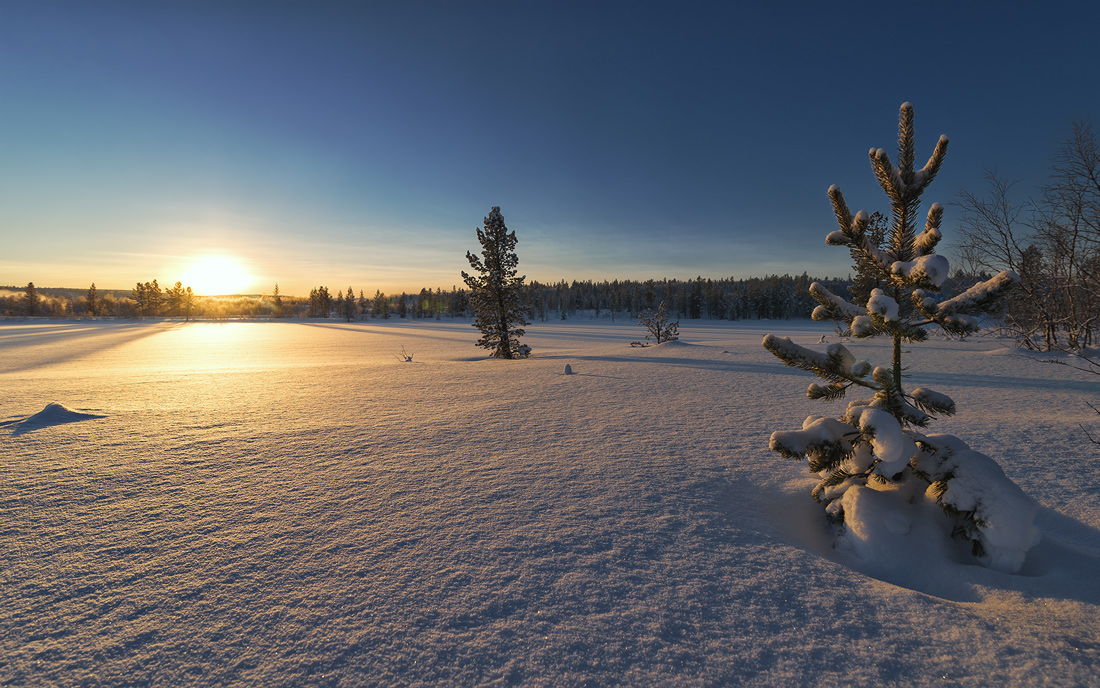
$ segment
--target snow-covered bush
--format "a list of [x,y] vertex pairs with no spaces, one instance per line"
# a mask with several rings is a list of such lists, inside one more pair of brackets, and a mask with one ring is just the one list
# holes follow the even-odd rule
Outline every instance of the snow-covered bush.
[[645,343],[637,341],[631,342],[631,346],[638,347],[648,346],[648,342],[651,337],[655,340],[656,344],[678,340],[678,332],[679,320],[670,322],[663,300],[655,312],[651,309],[640,315],[639,324],[647,329]]
[[845,323],[855,339],[883,335],[893,337],[892,365],[879,368],[856,358],[843,344],[831,344],[823,354],[769,334],[762,345],[788,365],[817,374],[824,382],[809,385],[808,398],[837,401],[853,388],[864,389],[871,396],[850,402],[840,418],[809,416],[800,430],[772,433],[769,448],[786,457],[805,460],[820,479],[812,494],[835,522],[846,523],[850,537],[866,531],[862,518],[883,519],[888,532],[901,537],[909,531],[906,518],[878,507],[864,508],[874,501],[866,491],[891,492],[910,502],[926,498],[936,502],[953,522],[953,535],[970,541],[972,554],[983,564],[1002,571],[1016,572],[1039,535],[1033,523],[1037,505],[1007,478],[994,460],[973,450],[955,436],[921,433],[936,414],[953,415],[956,406],[949,396],[921,387],[906,393],[902,384],[902,343],[924,341],[929,326],[938,326],[948,333],[963,335],[978,331],[978,319],[1018,282],[1016,274],[1007,270],[947,301],[936,296],[949,271],[947,259],[933,252],[941,237],[942,204],[932,204],[922,233],[915,230],[920,196],[939,171],[949,140],[941,136],[928,162],[919,171],[914,168],[913,106],[905,102],[900,112],[898,165],[893,165],[883,149],[870,150],[872,168],[891,202],[893,221],[883,247],[868,237],[868,215],[862,211],[852,216],[838,187],[828,189],[840,230],[828,234],[826,243],[846,247],[863,257],[856,263],[861,275],[883,286],[872,289],[866,303],[853,304],[814,282],[809,291],[818,303],[811,317]]

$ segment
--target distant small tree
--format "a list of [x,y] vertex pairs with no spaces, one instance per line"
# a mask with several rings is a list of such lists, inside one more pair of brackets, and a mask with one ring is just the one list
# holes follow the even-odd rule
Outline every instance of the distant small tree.
[[116,316],[121,315],[124,308],[123,302],[130,299],[123,298],[122,300],[118,299],[109,292],[97,297],[97,314],[107,316]]
[[345,294],[342,305],[342,314],[346,321],[350,323],[355,316],[356,312],[356,300],[353,289],[349,286]]
[[431,305],[432,294],[430,290],[426,288],[422,288],[417,298],[417,305],[415,313],[415,318],[423,318],[430,317],[432,308]]
[[951,435],[925,435],[923,431],[935,415],[954,415],[955,403],[948,396],[920,386],[907,393],[903,386],[902,343],[925,341],[928,326],[938,326],[948,333],[963,335],[979,330],[978,317],[987,313],[1020,279],[1008,270],[948,300],[937,296],[950,271],[946,258],[933,252],[941,237],[942,204],[932,204],[922,233],[915,230],[920,196],[937,174],[947,150],[948,138],[941,137],[925,167],[916,170],[912,105],[904,103],[900,112],[898,165],[894,167],[884,149],[870,150],[872,168],[891,202],[893,223],[882,247],[868,235],[869,216],[862,211],[852,216],[838,187],[830,187],[829,192],[839,229],[827,235],[826,244],[849,247],[860,254],[857,266],[865,278],[881,280],[865,302],[849,303],[815,281],[808,290],[819,304],[812,313],[813,320],[843,322],[855,339],[884,335],[893,339],[892,366],[875,367],[858,360],[842,343],[831,344],[823,354],[769,333],[762,345],[789,366],[817,374],[825,384],[811,383],[806,396],[826,401],[841,400],[850,389],[862,390],[871,397],[851,401],[841,418],[809,416],[799,430],[773,432],[769,447],[785,457],[805,460],[820,480],[811,493],[835,522],[890,522],[889,533],[900,534],[909,531],[904,510],[921,494],[938,504],[953,522],[955,535],[970,541],[972,554],[983,564],[1011,573],[1019,569],[1039,533],[1032,524],[1037,505],[1006,477],[996,462]]
[[145,285],[140,282],[137,282],[131,292],[131,298],[135,305],[135,311],[138,316],[143,315],[146,309],[146,290]]
[[472,275],[462,270],[463,280],[471,291],[470,299],[475,315],[474,325],[483,335],[476,345],[491,350],[493,356],[508,359],[528,357],[530,348],[520,343],[518,339],[526,333],[523,327],[527,325],[521,290],[525,276],[517,276],[518,256],[514,251],[517,241],[515,232],[507,229],[499,207],[492,207],[488,216],[483,219],[484,227],[476,230],[478,240],[482,247],[481,258],[469,252],[465,255],[471,266],[479,275]]
[[184,291],[181,282],[177,281],[173,286],[165,290],[164,296],[169,315],[178,316],[181,314]]
[[41,299],[33,282],[29,282],[24,291],[23,304],[23,309],[26,316],[33,316],[37,315],[40,309]]
[[[665,304],[663,300],[659,305],[656,312],[648,310],[640,316],[639,324],[646,328],[647,332],[645,339],[647,343],[652,336],[656,344],[678,340],[678,329],[679,321],[669,322],[669,318],[665,308]],[[640,342],[631,342],[631,346],[640,347],[648,346]]]
[[307,309],[306,317],[310,318],[319,317],[319,312],[320,310],[318,298],[318,291],[316,288],[312,288],[309,294],[308,308]]
[[[872,263],[868,253],[859,248],[852,246],[850,251],[856,272],[853,282],[848,288],[851,297],[851,302],[857,304],[866,304],[871,295],[872,290],[883,286],[884,281],[880,270]],[[868,217],[866,229],[864,234],[870,245],[880,250],[886,249],[885,245],[888,223],[885,217],[877,210]]]
[[307,313],[307,317],[313,318],[320,317],[326,318],[330,317],[332,306],[332,299],[326,286],[312,289],[309,296],[309,307]]
[[149,315],[156,316],[160,314],[163,304],[163,291],[155,278],[150,285],[147,283],[146,287],[148,292],[149,308]]
[[183,295],[182,306],[185,317],[185,320],[189,321],[192,315],[194,304],[194,294],[191,287],[189,286],[184,289]]
[[156,279],[151,282],[137,283],[132,291],[132,297],[137,307],[138,315],[145,316],[155,316],[159,314],[162,300],[162,289],[158,284]]
[[372,310],[373,310],[372,317],[379,318],[388,319],[390,314],[389,301],[388,297],[382,292],[376,289],[376,293],[373,298]]
[[86,297],[87,311],[92,317],[97,316],[99,304],[97,296],[97,291],[95,283],[93,281],[87,292]]
[[449,312],[452,317],[457,317],[465,315],[468,303],[467,296],[465,290],[460,290],[453,286],[449,306]]
[[274,311],[274,318],[283,318],[283,303],[278,284],[276,283],[273,290],[272,299]]

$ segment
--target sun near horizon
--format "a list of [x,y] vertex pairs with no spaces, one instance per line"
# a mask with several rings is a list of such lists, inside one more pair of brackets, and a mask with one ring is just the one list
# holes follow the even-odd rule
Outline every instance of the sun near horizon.
[[213,296],[230,295],[242,293],[253,284],[254,278],[237,258],[227,255],[218,254],[198,257],[192,260],[182,274],[182,282],[184,286],[190,286],[195,294],[205,296]]

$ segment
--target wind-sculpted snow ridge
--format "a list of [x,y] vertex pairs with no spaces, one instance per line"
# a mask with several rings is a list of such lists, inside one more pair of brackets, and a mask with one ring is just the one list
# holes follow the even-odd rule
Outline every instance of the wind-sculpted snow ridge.
[[[820,402],[803,398],[800,377],[758,345],[775,323],[683,320],[680,342],[633,350],[637,322],[581,319],[530,324],[524,338],[536,352],[523,363],[472,354],[478,333],[465,321],[392,320],[354,323],[244,322],[134,325],[143,335],[124,339],[95,321],[86,337],[25,344],[20,323],[0,323],[0,354],[20,365],[0,372],[6,418],[30,416],[51,400],[106,416],[0,439],[0,686],[806,686],[1100,686],[1100,464],[1078,425],[1091,426],[1095,383],[1070,368],[983,353],[1012,344],[1007,339],[907,344],[915,370],[937,369],[926,384],[968,411],[936,423],[991,457],[1039,503],[1035,522],[1044,532],[1015,575],[974,565],[930,500],[899,492],[846,492],[851,529],[834,546],[825,512],[807,496],[810,480],[795,462],[765,461],[765,443],[777,419],[822,413]],[[803,349],[827,338],[841,374],[868,377],[867,362],[890,354],[883,340],[838,341],[830,323],[783,321],[783,333]],[[830,417],[814,437],[835,438],[842,422]],[[402,344],[415,353],[415,366],[395,357]],[[985,495],[958,490],[959,506]]]

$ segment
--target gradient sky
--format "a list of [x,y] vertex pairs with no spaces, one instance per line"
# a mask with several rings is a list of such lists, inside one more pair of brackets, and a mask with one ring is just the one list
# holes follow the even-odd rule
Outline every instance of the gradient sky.
[[[539,281],[781,274],[845,275],[850,271],[847,251],[823,244],[834,225],[826,189],[839,183],[852,209],[888,210],[868,164],[868,148],[896,149],[897,111],[904,100],[915,105],[919,163],[925,161],[941,132],[952,139],[947,161],[924,201],[953,201],[961,188],[980,190],[986,167],[1018,180],[1025,195],[1045,180],[1047,162],[1077,120],[1100,120],[1100,53],[1096,46],[1100,2],[918,2],[357,2],[0,2],[0,284],[119,288],[155,278],[171,284],[201,255],[233,255],[255,279],[241,291],[304,294],[314,285],[388,292],[458,284],[482,217],[496,204],[519,238],[520,272]],[[943,231],[950,243],[955,213],[949,206]]]

